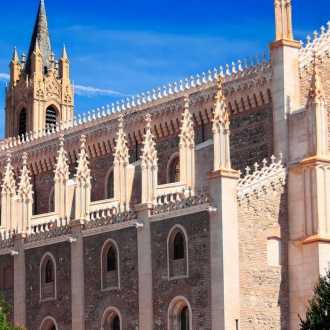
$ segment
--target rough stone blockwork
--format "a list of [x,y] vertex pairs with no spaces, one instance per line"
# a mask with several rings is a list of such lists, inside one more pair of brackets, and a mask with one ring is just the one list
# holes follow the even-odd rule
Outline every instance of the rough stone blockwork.
[[96,201],[106,199],[105,192],[105,184],[106,178],[108,171],[112,168],[114,159],[113,155],[110,154],[108,155],[90,160],[89,168],[91,169],[92,183],[91,181],[92,186],[91,197],[92,201]]
[[[325,91],[326,104],[325,105],[327,109],[328,113],[328,118],[330,119],[330,62],[330,57],[325,57],[320,61],[318,62],[319,72],[321,79],[324,91]],[[312,65],[310,65],[308,69],[301,72],[301,103],[302,107],[306,107],[306,102],[309,91],[312,74]],[[328,130],[330,133],[330,121],[329,119],[328,126]],[[330,134],[329,135],[329,143],[330,141]],[[330,147],[330,142],[329,145]]]
[[257,162],[260,164],[264,158],[269,158],[273,153],[273,130],[272,105],[267,105],[253,110],[230,117],[230,127],[231,133],[230,138],[230,142],[232,166],[233,169],[240,170],[245,174],[245,168]]
[[[0,258],[0,291],[2,292],[5,299],[12,307],[14,304],[14,289],[13,272],[14,266],[13,257],[9,255],[1,255]],[[8,317],[9,321],[13,322],[13,309],[11,313]],[[10,278],[10,272],[12,276]]]
[[[85,327],[90,330],[99,330],[101,326],[102,317],[105,310],[110,307],[115,307],[121,312],[123,323],[121,328],[129,330],[139,330],[138,313],[139,306],[138,301],[138,275],[137,236],[135,228],[128,228],[98,235],[89,236],[84,238],[85,272],[85,318],[86,322]],[[109,291],[101,291],[101,253],[103,245],[109,238],[116,242],[119,250],[120,267],[120,290],[116,289]]]
[[[71,247],[69,243],[64,242],[37,248],[26,250],[26,257],[25,261],[26,273],[26,303],[27,329],[32,330],[39,329],[41,323],[45,317],[50,316],[57,320],[59,329],[64,330],[72,330],[71,311]],[[56,265],[57,299],[48,301],[40,302],[40,264],[44,255],[46,252],[50,252],[54,257]]]
[[[192,309],[192,329],[207,330],[211,330],[211,307],[210,258],[210,247],[209,216],[208,212],[204,211],[191,215],[187,215],[175,218],[171,218],[164,221],[156,221],[151,224],[152,250],[153,286],[154,308],[154,330],[163,330],[168,329],[168,309],[171,302],[176,296],[183,296],[190,302]],[[184,279],[168,280],[167,238],[172,227],[178,223],[185,228],[188,236],[188,259],[189,277]]]
[[[287,188],[280,181],[267,189],[244,198],[240,201],[239,210],[239,220],[240,264],[241,318],[240,322],[242,330],[263,330],[280,329],[285,330],[289,329],[289,306],[288,259],[288,225]],[[277,237],[281,239],[281,245],[282,249],[281,258],[281,266],[269,266],[267,256],[267,239],[272,237]]]
[[54,179],[54,171],[49,171],[47,172],[43,172],[42,174],[32,175],[31,182],[34,188],[34,199],[35,203],[33,207],[35,211],[34,214],[42,214],[50,212],[49,207],[49,198],[51,191],[55,184]]

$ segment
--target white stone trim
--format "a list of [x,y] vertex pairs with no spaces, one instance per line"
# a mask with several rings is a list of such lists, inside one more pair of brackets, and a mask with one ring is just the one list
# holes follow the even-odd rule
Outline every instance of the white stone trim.
[[135,223],[138,221],[135,219],[133,220],[123,222],[115,223],[108,226],[99,227],[85,230],[82,231],[83,238],[84,237],[100,234],[98,233],[103,233],[118,230],[125,228],[131,227],[135,227]]
[[115,314],[119,317],[120,323],[120,329],[123,329],[122,318],[120,311],[115,307],[111,306],[112,307],[108,307],[103,314],[102,318],[101,329],[102,330],[108,330],[105,327],[105,322],[109,314],[110,315],[115,315]]
[[111,174],[115,175],[114,174],[114,166],[111,166],[108,171],[105,178],[105,194],[104,199],[114,199],[114,196],[110,198],[108,196],[109,192],[108,191],[108,181],[109,179]]
[[67,240],[71,237],[71,234],[66,235],[57,237],[53,237],[49,239],[43,240],[38,241],[25,244],[24,245],[24,249],[26,250],[44,246],[50,245],[54,244],[69,241]]
[[[119,249],[117,244],[113,239],[109,238],[104,243],[101,250],[100,260],[101,264],[101,291],[108,291],[120,289],[120,256]],[[115,248],[116,252],[116,257],[117,267],[116,272],[117,270],[117,276],[118,282],[116,287],[104,287],[103,284],[103,280],[104,278],[103,273],[107,271],[104,271],[105,265],[103,265],[103,256],[105,251],[104,251],[107,246],[112,246]]]
[[43,327],[47,326],[47,322],[50,321],[52,321],[54,324],[56,328],[56,330],[60,330],[59,329],[58,325],[56,321],[53,317],[49,316],[48,316],[44,318],[41,324],[40,329],[41,330],[49,330]]
[[178,319],[183,308],[187,306],[189,310],[189,329],[193,329],[192,324],[192,309],[190,304],[188,300],[183,296],[176,296],[171,302],[169,306],[168,313],[168,330],[174,330],[179,329],[180,324],[178,321]]
[[209,146],[212,146],[214,143],[213,139],[209,139],[195,146],[195,151],[197,151],[205,148]]
[[180,216],[192,214],[198,212],[205,210],[209,210],[209,203],[205,203],[205,204],[198,205],[186,208],[173,211],[150,216],[150,222],[158,221]]

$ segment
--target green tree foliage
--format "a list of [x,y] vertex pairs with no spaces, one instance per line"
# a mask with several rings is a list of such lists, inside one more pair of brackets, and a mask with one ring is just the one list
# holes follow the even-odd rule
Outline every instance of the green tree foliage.
[[11,306],[6,302],[1,292],[0,293],[0,330],[22,330],[26,329],[20,326],[14,326],[9,322],[7,321],[7,317],[11,310]]
[[330,330],[330,268],[324,276],[320,276],[318,281],[314,289],[314,296],[309,302],[309,306],[306,313],[306,320],[302,320],[299,314],[300,322],[300,330]]

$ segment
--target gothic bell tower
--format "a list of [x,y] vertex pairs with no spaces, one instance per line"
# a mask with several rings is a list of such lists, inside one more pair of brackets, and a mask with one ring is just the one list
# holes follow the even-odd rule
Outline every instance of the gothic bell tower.
[[23,53],[20,61],[16,49],[16,47],[10,65],[10,82],[6,92],[6,138],[21,136],[33,131],[34,137],[40,136],[43,130],[69,120],[73,119],[74,92],[70,82],[69,73],[70,63],[68,59],[66,50],[64,45],[62,55],[59,61],[55,61],[51,48],[49,33],[44,0],[41,0],[38,11],[27,59]]

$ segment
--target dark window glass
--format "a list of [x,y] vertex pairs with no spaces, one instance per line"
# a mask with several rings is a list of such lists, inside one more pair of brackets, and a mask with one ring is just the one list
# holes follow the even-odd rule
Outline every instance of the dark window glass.
[[181,259],[185,258],[184,257],[184,240],[183,236],[180,232],[176,234],[174,241],[174,260]]
[[26,110],[27,109],[23,108],[20,113],[19,120],[19,136],[25,135],[27,127],[26,129],[27,115]]
[[107,256],[107,271],[115,271],[117,267],[116,266],[116,254],[114,248],[113,249],[112,245],[108,251]]
[[189,330],[189,311],[187,306],[183,308],[181,312],[180,319],[181,326],[180,329],[183,330]]
[[46,127],[48,128],[56,126],[57,120],[56,112],[54,108],[51,106],[46,109]]
[[45,274],[45,283],[49,283],[53,282],[53,264],[51,260],[48,260],[47,265],[46,263]]
[[111,172],[108,178],[108,180],[107,185],[108,183],[107,190],[107,198],[114,198],[114,179],[113,172]]
[[180,161],[179,157],[176,157],[172,162],[170,166],[170,183],[179,182],[180,180]]
[[55,189],[53,189],[51,193],[50,204],[50,212],[55,212]]
[[114,319],[113,321],[112,330],[120,330],[120,320],[118,316],[118,314]]
[[53,324],[50,328],[50,330],[56,330],[56,326],[54,325]]

